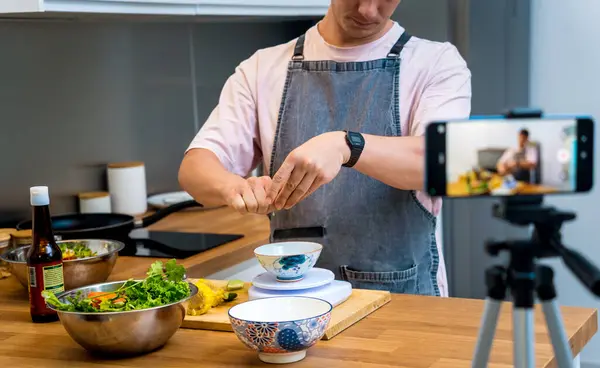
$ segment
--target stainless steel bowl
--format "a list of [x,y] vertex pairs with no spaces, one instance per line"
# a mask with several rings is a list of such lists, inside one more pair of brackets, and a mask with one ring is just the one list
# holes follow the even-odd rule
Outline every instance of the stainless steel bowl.
[[[80,345],[91,352],[115,355],[135,355],[149,352],[164,346],[180,327],[186,314],[187,305],[190,298],[197,294],[198,290],[195,285],[188,283],[191,291],[190,296],[177,302],[162,306],[147,309],[119,312],[86,313],[57,311],[61,322],[69,335]],[[88,286],[65,292],[57,295],[58,299],[65,303],[67,296],[74,296],[78,291],[82,291],[84,295],[94,291],[109,292],[117,289],[127,281],[119,281]]]
[[[57,241],[58,244],[65,243],[82,242],[93,251],[97,252],[97,256],[90,257],[72,260],[65,260],[63,263],[65,286],[65,290],[71,290],[83,286],[99,283],[106,281],[112,271],[118,257],[118,252],[124,248],[124,243],[112,240],[92,239],[74,239],[70,240]],[[28,286],[28,275],[26,261],[26,255],[30,246],[24,246],[12,250],[1,255],[0,258],[8,264],[10,272],[16,277],[26,289]]]

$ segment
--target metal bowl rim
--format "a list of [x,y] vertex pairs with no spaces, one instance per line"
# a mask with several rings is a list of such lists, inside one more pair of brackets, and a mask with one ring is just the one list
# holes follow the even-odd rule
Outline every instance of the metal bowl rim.
[[[56,241],[57,244],[66,243],[76,242],[95,241],[107,242],[115,244],[115,248],[105,253],[94,256],[69,260],[63,260],[63,263],[77,262],[79,261],[92,260],[102,258],[119,252],[125,248],[125,244],[121,241],[106,239],[87,238],[85,239],[68,239]],[[22,245],[0,255],[0,259],[8,263],[21,264],[26,264],[26,262],[17,261],[8,259],[8,255],[13,253],[22,248],[27,248],[32,245]]]
[[[160,309],[164,308],[185,302],[190,299],[198,293],[198,289],[194,284],[189,281],[186,281],[190,287],[190,295],[178,301],[163,305],[149,308],[126,311],[104,312],[82,312],[62,311],[46,303],[47,307],[55,311],[60,314],[82,315],[95,316],[106,316],[123,314],[136,313]],[[74,294],[85,289],[89,289],[94,287],[117,284],[124,284],[125,282],[132,281],[137,282],[143,280],[136,280],[132,279],[130,280],[106,282],[83,286],[75,289],[69,290],[58,294],[55,296],[59,299],[71,294]],[[108,293],[111,291],[105,291]]]

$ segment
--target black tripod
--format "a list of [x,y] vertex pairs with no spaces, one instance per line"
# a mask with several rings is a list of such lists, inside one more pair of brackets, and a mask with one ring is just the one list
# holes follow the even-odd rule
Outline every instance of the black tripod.
[[526,368],[535,367],[535,359],[533,317],[534,291],[541,302],[552,344],[559,368],[572,367],[573,359],[556,300],[556,293],[553,281],[553,271],[550,267],[536,264],[537,258],[561,257],[564,263],[589,290],[600,297],[600,271],[582,255],[564,246],[561,242],[560,230],[563,223],[575,219],[575,213],[557,211],[555,208],[542,206],[543,196],[509,197],[503,199],[502,203],[494,206],[493,211],[494,216],[513,224],[522,226],[534,225],[534,232],[530,240],[490,242],[486,246],[487,253],[495,257],[502,251],[508,251],[510,256],[509,267],[493,266],[486,271],[486,283],[488,292],[474,356],[472,367],[479,368],[487,366],[498,317],[502,302],[505,298],[507,289],[511,291],[513,302],[513,366],[517,368]]

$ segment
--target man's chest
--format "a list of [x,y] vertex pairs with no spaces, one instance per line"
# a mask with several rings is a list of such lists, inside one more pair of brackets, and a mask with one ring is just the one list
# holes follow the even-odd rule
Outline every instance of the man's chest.
[[[312,78],[310,83],[299,83],[299,75],[288,72],[287,67],[282,70],[275,69],[271,75],[265,77],[257,84],[256,95],[256,109],[258,129],[262,143],[271,143],[275,136],[279,124],[284,123],[285,115],[295,114],[300,117],[294,120],[302,121],[302,116],[314,115],[318,109],[322,114],[322,119],[333,119],[343,117],[350,120],[353,116],[357,119],[365,119],[365,116],[376,115],[368,112],[375,110],[379,113],[381,109],[385,109],[389,119],[399,120],[401,131],[405,132],[409,131],[408,120],[413,98],[411,91],[406,89],[406,84],[401,83],[398,79],[389,79],[385,87],[379,86],[369,86],[367,78],[352,78],[350,82],[344,83],[335,78],[334,74],[322,73]],[[380,98],[387,100],[387,104],[376,101],[369,97],[375,87],[379,88],[382,92]],[[324,125],[336,126],[335,122],[331,124],[323,121]],[[290,100],[294,103],[294,108],[289,108]],[[397,117],[392,115],[398,113]]]

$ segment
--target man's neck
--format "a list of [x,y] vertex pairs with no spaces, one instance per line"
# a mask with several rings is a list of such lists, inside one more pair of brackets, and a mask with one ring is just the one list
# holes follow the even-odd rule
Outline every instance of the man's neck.
[[378,32],[365,38],[351,38],[346,36],[344,31],[335,20],[330,12],[328,12],[321,22],[318,23],[317,28],[322,38],[329,44],[338,47],[349,47],[358,46],[372,42],[380,38],[388,32],[393,27],[394,22],[388,19],[385,26]]

